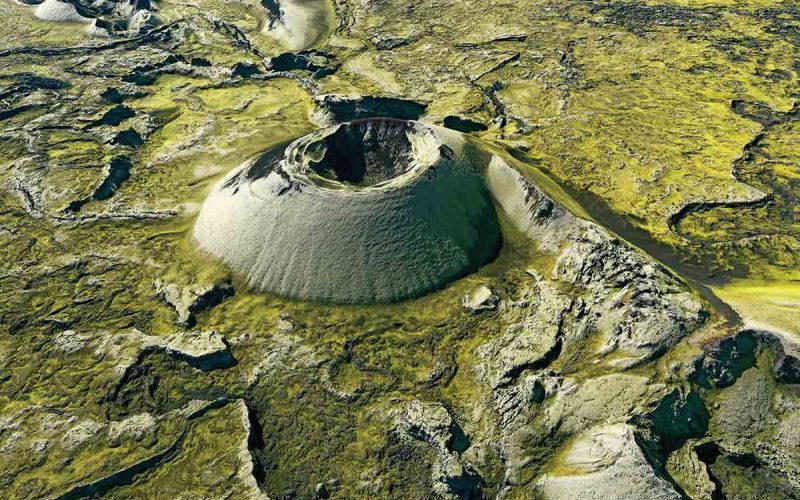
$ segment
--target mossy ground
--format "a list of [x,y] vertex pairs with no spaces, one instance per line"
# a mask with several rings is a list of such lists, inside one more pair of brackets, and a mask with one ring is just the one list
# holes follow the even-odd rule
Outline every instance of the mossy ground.
[[[474,316],[460,308],[460,298],[480,283],[509,296],[531,267],[547,276],[553,263],[502,220],[506,242],[498,259],[476,273],[426,297],[394,305],[340,307],[300,302],[249,292],[239,278],[195,248],[190,231],[200,203],[217,180],[260,151],[312,131],[309,80],[319,93],[387,94],[429,103],[427,121],[458,113],[491,125],[480,137],[488,150],[523,160],[513,165],[578,215],[605,221],[571,194],[583,191],[601,201],[605,209],[675,258],[670,267],[705,284],[752,324],[799,335],[798,122],[792,110],[797,98],[800,13],[792,2],[759,0],[632,2],[334,2],[343,23],[317,47],[334,55],[339,70],[316,80],[300,70],[290,77],[237,79],[166,70],[124,102],[137,115],[119,126],[86,127],[114,105],[99,96],[108,87],[123,88],[122,77],[171,55],[203,59],[222,69],[284,52],[276,42],[260,33],[262,19],[245,4],[204,0],[193,3],[159,2],[163,23],[187,22],[171,40],[56,55],[2,52],[17,47],[71,47],[108,42],[86,38],[83,26],[36,21],[30,9],[8,1],[0,4],[0,84],[10,89],[24,72],[67,81],[60,91],[34,90],[4,99],[8,106],[35,105],[0,122],[0,415],[9,418],[28,406],[105,423],[147,412],[161,418],[157,432],[109,445],[99,437],[72,453],[51,432],[57,417],[17,420],[26,437],[7,452],[0,491],[11,499],[56,494],[158,452],[182,436],[182,450],[165,465],[111,492],[111,497],[150,497],[179,491],[203,497],[219,497],[229,486],[216,480],[233,476],[240,463],[233,457],[247,436],[232,405],[214,409],[191,421],[175,413],[195,399],[242,399],[252,406],[264,436],[258,452],[262,487],[275,498],[291,490],[307,498],[316,483],[338,478],[338,497],[424,497],[429,493],[431,449],[395,442],[382,418],[387,402],[419,398],[442,401],[467,418],[461,424],[470,438],[494,433],[488,415],[475,414],[474,401],[485,398],[487,389],[474,377],[475,349],[507,326],[493,314]],[[114,396],[118,358],[89,348],[67,355],[53,347],[55,335],[71,329],[93,340],[133,329],[161,337],[180,329],[173,309],[155,295],[155,279],[186,286],[211,283],[231,278],[236,295],[197,317],[197,328],[218,330],[229,341],[238,365],[228,370],[201,372],[162,354],[146,356],[134,381]],[[107,200],[90,200],[74,216],[65,212],[71,202],[91,195],[111,158],[120,153],[133,158],[130,176]],[[721,334],[709,325],[659,360],[635,370],[656,380],[670,380],[669,362],[696,356],[699,341]],[[481,460],[487,495],[494,496],[503,484],[503,457],[489,446]],[[732,100],[763,104],[781,122],[768,125],[734,111]],[[575,365],[558,367],[579,381],[604,374],[607,369],[579,356]],[[140,148],[113,144],[108,138],[132,125],[147,134]],[[235,24],[248,36],[253,48],[244,48],[210,23],[211,18]],[[51,443],[41,456],[26,452],[38,439]],[[726,481],[738,481],[722,461],[716,466]],[[383,39],[398,40],[390,50],[377,48]],[[767,205],[748,204],[766,194],[773,200]],[[689,203],[699,207],[670,222]],[[554,450],[542,449],[541,471]],[[250,380],[266,359],[259,384]],[[291,331],[280,331],[281,320],[291,323]],[[499,35],[526,35],[504,41]]]

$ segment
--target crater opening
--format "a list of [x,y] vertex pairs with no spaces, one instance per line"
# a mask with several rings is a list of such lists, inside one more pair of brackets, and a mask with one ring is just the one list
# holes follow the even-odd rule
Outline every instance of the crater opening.
[[247,162],[220,182],[204,203],[193,232],[200,247],[225,261],[233,270],[242,273],[253,288],[291,298],[333,303],[368,304],[394,302],[420,296],[474,271],[496,257],[502,241],[498,218],[483,176],[483,156],[474,152],[459,133],[418,122],[383,117],[363,119],[315,131],[286,145],[280,145]]
[[409,171],[413,166],[413,149],[408,133],[414,133],[414,127],[411,122],[391,119],[369,119],[350,122],[339,126],[336,131],[319,141],[319,145],[323,151],[321,160],[309,162],[310,168],[321,177],[360,187],[372,186],[395,178]]

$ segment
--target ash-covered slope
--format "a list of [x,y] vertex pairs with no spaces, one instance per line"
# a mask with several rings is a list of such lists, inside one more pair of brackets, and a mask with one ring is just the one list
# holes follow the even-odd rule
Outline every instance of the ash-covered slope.
[[203,249],[221,258],[233,269],[245,275],[252,288],[307,300],[343,303],[391,302],[422,295],[474,270],[494,258],[502,242],[495,211],[480,170],[464,140],[457,133],[408,120],[370,119],[347,123],[307,135],[283,149],[273,150],[239,168],[216,186],[204,204],[194,230],[194,236]]

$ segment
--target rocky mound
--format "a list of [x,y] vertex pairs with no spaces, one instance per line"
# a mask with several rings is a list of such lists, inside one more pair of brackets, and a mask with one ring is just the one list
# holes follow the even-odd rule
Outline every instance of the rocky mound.
[[564,457],[564,465],[576,473],[572,474],[546,476],[541,487],[546,498],[553,500],[563,499],[574,500],[608,498],[680,499],[681,497],[666,480],[660,477],[653,469],[637,442],[633,429],[629,425],[617,424],[592,429],[578,437]]
[[57,0],[45,0],[43,3],[39,4],[35,11],[36,17],[42,20],[60,22],[80,22],[87,23],[91,21],[90,19],[81,15],[72,3],[64,2]]
[[107,37],[126,32],[138,33],[158,24],[158,18],[151,12],[157,8],[147,0],[72,0],[68,1],[56,0],[29,0],[24,4],[37,5],[34,16],[45,21],[91,23],[87,30],[91,36]]
[[482,173],[459,134],[413,121],[386,119],[370,119],[346,123],[310,134],[285,147],[274,149],[243,165],[216,186],[204,204],[193,233],[201,248],[213,254],[244,275],[253,288],[301,299],[343,303],[368,303],[396,301],[422,295],[474,270],[494,258],[501,244],[501,235],[491,198],[484,184]]

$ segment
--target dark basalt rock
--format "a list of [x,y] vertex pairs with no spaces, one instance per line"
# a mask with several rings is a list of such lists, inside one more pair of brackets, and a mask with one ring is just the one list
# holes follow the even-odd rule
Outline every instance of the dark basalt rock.
[[87,203],[93,199],[102,201],[110,198],[123,182],[130,177],[131,160],[126,156],[118,156],[111,159],[107,168],[105,177],[95,190],[91,196],[77,200],[71,202],[64,211],[66,213],[73,213],[77,212]]
[[730,104],[732,111],[743,117],[757,122],[766,127],[782,121],[782,117],[777,114],[768,106],[764,104],[756,102],[750,102],[739,99],[733,99]]
[[272,28],[275,24],[282,17],[283,13],[279,3],[277,0],[261,0],[261,4],[264,8],[267,14],[268,20],[268,27]]
[[132,83],[143,86],[150,85],[156,81],[158,75],[146,73],[139,71],[135,71],[131,73],[122,77],[122,81],[128,83]]
[[132,166],[131,160],[127,157],[123,156],[117,156],[112,159],[108,167],[108,172],[105,178],[95,191],[92,197],[97,200],[104,200],[110,198],[123,182],[130,177],[130,170]]
[[271,69],[275,71],[287,71],[300,70],[315,73],[314,77],[323,76],[328,71],[332,71],[334,66],[333,60],[335,56],[331,54],[321,51],[312,49],[296,52],[286,52],[278,55],[270,59],[268,64]]
[[125,99],[134,98],[139,98],[143,97],[147,95],[147,93],[142,91],[132,92],[124,92],[114,87],[107,87],[100,95],[100,97],[109,102],[117,104],[121,104]]
[[117,144],[130,147],[137,147],[144,143],[142,136],[135,130],[133,129],[127,129],[118,133],[112,140],[112,144]]
[[96,121],[92,122],[91,126],[107,125],[112,126],[117,126],[125,120],[134,116],[135,116],[135,111],[127,106],[121,104],[113,107],[104,113],[102,117]]
[[[146,56],[132,58],[132,60],[125,62],[125,71],[118,74],[122,82],[144,86],[149,85],[155,82],[160,74],[179,71],[182,65],[175,68],[171,67],[177,63],[188,64],[188,61],[181,55],[170,54],[165,56],[164,54],[154,55],[150,54]],[[148,34],[154,37],[160,36],[170,38],[169,31],[160,31],[156,30]],[[133,91],[130,90],[126,92],[132,96],[136,92],[138,95],[144,91]]]
[[0,101],[18,96],[23,96],[28,94],[37,89],[46,90],[60,90],[70,86],[67,82],[53,78],[41,76],[31,73],[18,73],[9,77],[14,79],[14,83],[0,92]]
[[65,88],[69,86],[67,82],[57,79],[38,75],[31,73],[24,73],[16,75],[16,77],[18,84],[27,86],[33,88],[56,90]]
[[193,57],[190,61],[190,65],[197,67],[208,67],[212,66],[211,62],[208,59],[200,57]]
[[110,102],[119,104],[119,103],[123,102],[124,98],[123,94],[117,89],[112,87],[109,87],[104,91],[100,94],[102,98]]
[[244,78],[249,78],[261,72],[255,64],[250,63],[236,62],[232,68],[232,76],[238,76]]
[[773,376],[780,382],[788,384],[795,384],[800,383],[800,360],[796,357],[786,353],[780,339],[771,333],[753,330],[743,330],[734,336],[713,342],[705,348],[704,353],[697,361],[690,379],[703,387],[715,387],[724,388],[733,385],[746,370],[755,366],[758,356],[765,349],[769,349],[772,353],[773,364],[772,369]]
[[710,415],[706,408],[703,400],[697,392],[691,391],[684,395],[680,390],[675,390],[662,399],[658,406],[647,418],[654,434],[660,438],[662,447],[669,452],[680,448],[687,439],[703,437],[708,430]]
[[329,94],[314,98],[320,117],[319,121],[327,124],[340,123],[372,117],[387,117],[408,120],[418,120],[424,113],[428,105],[416,101],[391,97],[373,96],[346,96]]
[[17,115],[24,112],[40,107],[36,105],[24,105],[18,107],[6,110],[0,110],[0,121],[12,118]]
[[488,129],[486,125],[480,122],[459,116],[451,115],[444,118],[443,123],[445,127],[465,133],[484,131]]

